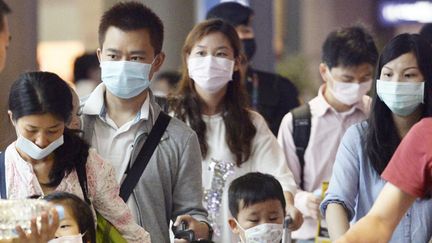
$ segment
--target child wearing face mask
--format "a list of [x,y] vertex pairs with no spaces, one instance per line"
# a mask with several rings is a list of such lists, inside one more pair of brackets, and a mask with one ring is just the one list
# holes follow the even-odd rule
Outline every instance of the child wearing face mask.
[[[330,237],[335,241],[350,228],[349,222],[355,222],[362,218],[368,213],[386,182],[380,176],[386,168],[396,149],[409,130],[424,117],[432,116],[432,58],[430,45],[417,34],[401,34],[392,39],[384,48],[379,60],[376,72],[376,80],[374,84],[374,91],[373,102],[369,119],[365,121],[354,125],[348,129],[343,138],[337,153],[332,176],[327,193],[321,205],[322,214],[326,217]],[[430,199],[417,200],[404,216],[392,235],[389,242],[395,243],[412,242],[428,242],[432,236],[432,205]],[[395,174],[406,174],[402,167]],[[377,242],[366,240],[362,238],[363,242]],[[414,165],[406,170],[411,170]]]
[[355,26],[341,29],[330,33],[323,44],[322,49],[322,59],[319,69],[321,77],[324,82],[318,92],[318,96],[307,103],[289,113],[283,118],[278,135],[278,142],[283,148],[290,168],[294,175],[295,180],[298,186],[298,190],[295,196],[295,206],[304,214],[305,222],[299,230],[293,232],[293,238],[301,242],[313,242],[317,231],[322,183],[330,180],[336,152],[342,137],[348,127],[367,118],[369,113],[371,100],[367,93],[371,87],[373,70],[378,54],[373,38],[363,28]]
[[263,242],[270,243],[280,243],[283,235],[283,225],[285,214],[285,204],[286,204],[281,185],[273,176],[257,172],[253,172],[240,177],[232,181],[228,191],[229,208],[232,216],[228,221],[230,227],[233,233],[239,235],[240,242],[245,243]]
[[59,226],[55,234],[55,238],[47,243],[96,243],[95,225],[92,212],[88,204],[75,195],[67,192],[55,192],[44,197],[44,200],[48,201],[56,205],[62,206],[64,210],[64,216],[60,219]]

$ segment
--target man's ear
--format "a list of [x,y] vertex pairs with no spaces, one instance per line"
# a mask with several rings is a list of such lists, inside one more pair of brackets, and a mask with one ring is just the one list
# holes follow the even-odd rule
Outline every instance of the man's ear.
[[156,57],[152,66],[154,67],[154,72],[160,71],[159,70],[160,68],[164,62],[165,58],[165,54],[164,52],[160,52]]
[[156,73],[160,68],[164,62],[165,58],[165,54],[164,52],[160,52],[155,58],[152,65],[150,76],[150,81],[153,77],[154,73]]
[[320,63],[319,66],[319,72],[323,81],[325,82],[329,81],[327,79],[327,72],[329,71],[328,66],[324,63]]
[[231,231],[235,234],[240,234],[240,230],[236,221],[234,218],[229,218],[228,221]]
[[11,122],[14,126],[16,125],[14,119],[13,118],[13,114],[11,110],[8,110],[8,115]]
[[99,61],[100,64],[101,61],[101,52],[102,52],[101,48],[98,48],[96,51],[97,57]]

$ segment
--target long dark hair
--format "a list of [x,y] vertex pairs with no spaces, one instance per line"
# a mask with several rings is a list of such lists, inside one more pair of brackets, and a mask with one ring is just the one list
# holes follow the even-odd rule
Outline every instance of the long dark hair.
[[390,160],[401,140],[392,116],[392,112],[382,100],[377,96],[376,87],[376,81],[380,78],[382,69],[384,65],[404,54],[411,53],[416,57],[419,69],[423,76],[425,81],[424,100],[422,107],[422,117],[429,117],[432,113],[432,50],[429,44],[417,34],[400,34],[392,39],[384,48],[382,54],[380,55],[376,71],[376,77],[374,81],[373,100],[371,112],[368,122],[365,151],[371,162],[375,170],[378,174],[382,173]]
[[[72,104],[72,95],[69,86],[58,75],[48,72],[29,72],[21,75],[13,84],[10,91],[9,100],[9,110],[12,111],[12,120],[17,120],[24,116],[33,115],[50,114],[67,123],[71,118],[73,105]],[[77,135],[77,131],[69,129],[65,127],[64,132],[64,144],[54,151],[54,164],[49,174],[50,182],[45,185],[52,187],[58,186],[64,177],[70,173],[79,163],[86,163],[88,155],[89,145]]]
[[82,235],[83,233],[83,242],[88,243],[86,242],[96,243],[96,236],[95,225],[93,215],[90,206],[85,202],[77,196],[73,194],[65,192],[54,192],[43,197],[44,200],[58,204],[64,205],[70,208],[73,214],[72,216],[78,224],[79,230]]
[[[188,121],[192,129],[197,133],[201,148],[202,156],[206,157],[208,150],[208,145],[206,141],[206,125],[202,118],[202,110],[204,102],[200,97],[196,91],[193,80],[188,76],[187,59],[194,45],[205,36],[217,32],[222,33],[229,41],[234,51],[234,58],[239,59],[241,54],[241,45],[237,34],[233,26],[219,19],[213,19],[201,23],[194,27],[187,37],[182,52],[183,69],[182,70],[182,78],[180,82],[178,92],[170,102],[171,108],[179,119],[184,121]],[[222,115],[226,128],[226,141],[230,150],[236,156],[236,162],[238,166],[249,159],[252,148],[252,141],[256,133],[256,129],[251,119],[248,109],[249,105],[246,93],[241,81],[242,77],[240,71],[233,72],[233,80],[228,83],[226,93],[223,102],[223,108]]]

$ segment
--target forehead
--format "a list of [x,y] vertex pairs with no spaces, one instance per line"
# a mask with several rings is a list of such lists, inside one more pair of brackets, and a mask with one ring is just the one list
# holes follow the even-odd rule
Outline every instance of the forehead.
[[64,124],[64,121],[61,120],[55,116],[49,113],[45,113],[47,114],[34,115],[30,115],[24,116],[18,119],[16,123],[26,126],[30,126],[42,128],[49,128],[56,125],[60,123]]
[[332,74],[338,75],[343,76],[341,75],[357,76],[361,76],[370,75],[373,73],[373,69],[374,69],[372,65],[368,63],[364,63],[356,66],[337,66],[332,68],[331,70]]
[[384,67],[388,67],[392,69],[402,68],[411,67],[417,67],[418,65],[417,60],[414,54],[412,53],[405,53],[385,64]]
[[220,47],[222,46],[227,47],[232,49],[232,47],[228,39],[223,33],[219,32],[213,32],[204,36],[196,42],[193,48],[200,47]]
[[238,215],[240,219],[241,216],[247,217],[248,215],[255,214],[264,215],[277,212],[278,213],[283,213],[282,203],[279,200],[275,199],[272,199],[256,203],[249,205],[246,207],[244,207],[244,203],[242,199],[239,204],[239,211]]
[[151,43],[150,33],[149,30],[144,28],[142,29],[127,31],[122,30],[119,28],[112,26],[110,26],[107,30],[105,34],[105,39],[103,43],[102,50],[112,49],[121,50],[127,50],[131,51],[132,50],[136,51],[139,50],[154,53],[154,50]]

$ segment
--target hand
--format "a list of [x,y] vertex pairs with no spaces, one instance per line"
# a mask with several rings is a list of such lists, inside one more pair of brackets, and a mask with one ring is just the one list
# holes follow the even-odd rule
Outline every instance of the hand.
[[293,231],[294,231],[300,228],[303,223],[303,216],[301,212],[295,207],[292,205],[287,205],[286,211],[288,216],[289,215],[292,219],[292,223],[289,225],[289,229]]
[[306,207],[309,213],[309,216],[316,220],[319,216],[320,215],[319,206],[321,202],[321,198],[319,197],[318,197],[312,193],[311,193],[307,195]]
[[[177,217],[175,223],[174,221],[174,226],[179,226],[182,221],[186,222],[188,226],[188,229],[190,229],[194,231],[196,240],[197,239],[208,239],[209,235],[209,229],[207,224],[199,221],[193,218],[192,216],[188,215],[181,215]],[[189,243],[185,240],[179,239],[175,239],[175,243]]]
[[51,209],[50,213],[52,216],[52,221],[53,222],[49,223],[48,214],[47,212],[43,212],[41,216],[41,227],[39,231],[37,227],[36,219],[31,219],[31,233],[27,234],[20,226],[15,227],[18,234],[20,243],[43,243],[47,242],[55,237],[55,232],[57,231],[59,224],[59,217],[57,212],[55,209]]

